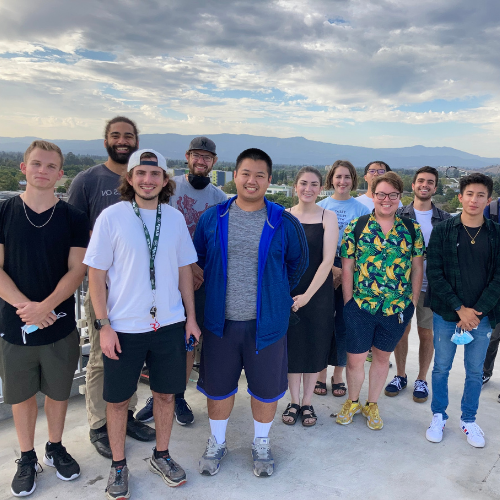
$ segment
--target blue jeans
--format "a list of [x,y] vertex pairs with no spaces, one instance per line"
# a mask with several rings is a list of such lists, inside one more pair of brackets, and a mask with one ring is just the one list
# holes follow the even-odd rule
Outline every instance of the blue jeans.
[[[477,329],[470,332],[475,339],[468,344],[464,345],[464,362],[466,375],[463,396],[461,401],[462,421],[467,422],[474,422],[476,417],[482,385],[482,376],[483,366],[492,330],[488,317],[481,320]],[[431,409],[434,414],[438,413],[442,414],[444,420],[449,419],[446,410],[449,402],[448,393],[448,379],[455,355],[457,346],[450,340],[455,331],[456,323],[446,321],[434,312],[433,316],[434,344],[435,354],[432,375],[432,398]]]

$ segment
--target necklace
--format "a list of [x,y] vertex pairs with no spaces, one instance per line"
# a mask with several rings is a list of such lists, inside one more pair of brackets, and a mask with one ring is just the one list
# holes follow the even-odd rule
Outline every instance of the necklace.
[[475,245],[475,241],[477,237],[483,226],[482,224],[481,226],[477,232],[474,237],[471,236],[465,225],[463,225],[463,226],[466,231],[468,235],[471,239],[471,244]]
[[36,228],[42,228],[49,223],[54,213],[55,209],[55,208],[58,202],[58,199],[56,202],[53,207],[52,212],[48,220],[43,224],[39,226],[35,225],[29,218],[27,213],[25,203],[22,199],[24,211],[27,219],[30,224]]

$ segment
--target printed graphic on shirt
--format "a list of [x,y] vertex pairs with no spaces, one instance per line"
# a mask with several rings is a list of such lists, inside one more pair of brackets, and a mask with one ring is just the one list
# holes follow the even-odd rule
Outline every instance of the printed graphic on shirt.
[[209,204],[205,203],[204,209],[198,212],[194,207],[197,201],[187,195],[177,198],[177,209],[183,213],[191,238],[193,237],[199,219],[204,212],[209,208]]

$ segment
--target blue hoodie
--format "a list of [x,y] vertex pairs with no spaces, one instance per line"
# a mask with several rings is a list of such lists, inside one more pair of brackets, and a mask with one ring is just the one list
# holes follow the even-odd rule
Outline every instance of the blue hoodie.
[[[304,231],[300,222],[280,205],[270,202],[264,198],[267,210],[267,220],[264,225],[259,245],[258,258],[258,268],[256,336],[256,347],[257,351],[275,342],[285,335],[287,331],[291,307],[293,303],[290,292],[298,283],[308,266],[308,247]],[[210,208],[201,216],[197,225],[193,240],[198,256],[198,265],[203,269],[206,295],[204,326],[217,336],[222,337],[225,321],[225,311],[227,276],[228,231],[229,209],[236,196],[226,202]]]

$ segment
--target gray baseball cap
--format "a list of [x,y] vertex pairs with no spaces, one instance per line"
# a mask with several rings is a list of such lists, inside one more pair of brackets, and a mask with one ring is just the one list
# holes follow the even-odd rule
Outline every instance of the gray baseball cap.
[[197,137],[192,140],[187,151],[196,150],[204,150],[212,153],[216,156],[216,146],[214,142],[207,137],[201,136],[202,137]]

